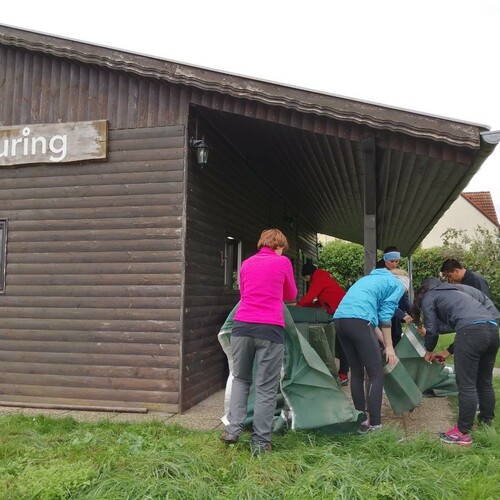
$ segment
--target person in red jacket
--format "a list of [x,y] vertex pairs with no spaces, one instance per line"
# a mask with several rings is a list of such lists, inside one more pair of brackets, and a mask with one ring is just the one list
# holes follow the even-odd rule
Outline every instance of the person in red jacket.
[[[326,310],[329,314],[333,314],[340,303],[346,292],[332,276],[327,271],[318,269],[312,262],[308,261],[303,265],[302,274],[304,281],[309,281],[310,285],[306,294],[297,302],[297,306],[304,307],[321,307]],[[348,385],[348,375],[349,367],[347,359],[337,338],[336,339],[335,348],[336,352],[336,356],[339,360],[339,378],[342,385]]]

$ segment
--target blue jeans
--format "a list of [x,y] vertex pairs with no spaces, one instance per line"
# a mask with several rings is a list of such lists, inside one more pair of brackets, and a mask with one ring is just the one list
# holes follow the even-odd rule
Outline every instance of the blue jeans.
[[284,352],[284,344],[277,343],[248,336],[232,336],[231,342],[233,361],[233,378],[228,416],[229,424],[225,427],[228,433],[240,437],[247,415],[247,406],[249,393],[252,382],[254,362],[255,362],[255,400],[253,420],[252,443],[261,446],[271,442],[272,425],[277,403],[277,397]]
[[479,402],[479,420],[485,422],[491,422],[495,415],[495,394],[492,381],[494,364],[499,346],[499,332],[497,327],[487,323],[469,325],[457,331],[454,344],[454,354],[456,378],[458,390],[459,408],[459,413],[457,425],[460,432],[467,433],[471,431],[473,424],[478,402]]

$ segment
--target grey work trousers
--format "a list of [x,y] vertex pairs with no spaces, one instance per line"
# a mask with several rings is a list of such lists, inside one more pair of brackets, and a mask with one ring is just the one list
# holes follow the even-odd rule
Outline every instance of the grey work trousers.
[[226,427],[227,432],[235,436],[241,436],[247,416],[248,398],[253,376],[254,362],[255,360],[255,400],[253,422],[252,441],[253,445],[261,446],[271,442],[272,425],[277,402],[277,396],[284,351],[284,344],[277,343],[248,336],[232,336],[231,341],[233,364],[233,377],[228,417],[229,423]]

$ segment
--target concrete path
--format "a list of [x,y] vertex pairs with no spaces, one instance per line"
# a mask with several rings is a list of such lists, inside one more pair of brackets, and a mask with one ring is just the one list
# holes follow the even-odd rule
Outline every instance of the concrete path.
[[181,415],[161,412],[136,413],[116,412],[88,411],[62,410],[25,408],[8,406],[0,406],[0,415],[5,414],[18,413],[30,416],[43,415],[53,418],[63,418],[70,417],[80,422],[96,422],[103,421],[137,423],[153,421],[158,421],[168,424],[178,424],[184,427],[195,430],[212,430],[224,428],[220,419],[223,413],[224,399],[224,391],[219,391]]
[[[146,414],[64,410],[38,409],[11,407],[0,407],[0,414],[19,413],[30,416],[43,415],[53,418],[61,418],[70,417],[81,422],[94,422],[103,421],[136,423],[154,421],[160,421],[167,425],[176,424],[192,430],[223,430],[223,425],[220,419],[224,412],[224,391],[219,391],[181,415],[156,412],[151,412]],[[405,436],[410,437],[423,432],[438,432],[448,429],[452,424],[452,411],[447,398],[424,398],[421,404],[413,412],[398,416],[394,415],[388,401],[384,397],[382,413],[384,425],[395,426],[403,431]],[[346,394],[350,396],[349,387],[344,387]]]
[[[61,418],[70,417],[82,422],[95,422],[105,420],[113,422],[125,422],[136,423],[152,421],[159,421],[169,425],[174,423],[193,430],[222,430],[223,425],[220,419],[224,412],[224,391],[221,390],[181,415],[157,412],[151,412],[144,414],[89,411],[60,410],[38,409],[0,406],[0,414],[19,413],[33,416],[42,414],[54,418]],[[447,429],[454,424],[453,412],[447,397],[424,398],[421,404],[412,412],[398,416],[394,416],[388,400],[384,397],[382,412],[383,425],[392,425],[403,430],[405,436],[410,437],[423,432],[436,433]],[[500,376],[500,369],[494,368],[494,376]],[[350,395],[349,387],[344,387],[346,394]]]

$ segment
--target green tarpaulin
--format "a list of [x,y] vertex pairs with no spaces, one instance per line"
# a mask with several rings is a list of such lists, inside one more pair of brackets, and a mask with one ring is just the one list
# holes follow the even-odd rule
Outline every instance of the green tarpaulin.
[[429,364],[423,358],[425,352],[424,341],[415,329],[414,325],[410,324],[396,347],[395,351],[399,361],[392,368],[385,364],[384,390],[393,410],[396,415],[412,410],[419,405],[424,395],[444,396],[458,393],[455,377],[452,367],[434,363]]
[[[337,381],[318,353],[311,346],[294,322],[289,310],[285,306],[285,352],[280,389],[284,404],[276,426],[281,428],[280,422],[286,422],[290,428],[313,430],[328,434],[332,434],[357,430],[364,415],[355,409]],[[334,340],[333,323],[309,323],[307,327],[301,323],[300,330],[307,331],[307,336],[315,341],[324,351],[323,355],[330,361],[334,355]],[[232,361],[230,337],[236,306],[229,315],[221,329],[218,336],[221,345],[228,358],[230,373],[232,369]],[[227,412],[231,388],[232,377],[230,374],[226,390],[226,401],[225,408]],[[252,389],[249,404],[249,421],[251,421],[253,396]],[[326,319],[331,320],[329,314]]]
[[[330,315],[320,310],[285,306],[285,352],[279,398],[275,422],[275,432],[284,428],[313,430],[329,434],[356,431],[364,415],[355,409],[339,384],[335,362],[335,330]],[[438,396],[455,394],[457,390],[453,368],[435,363],[431,364],[424,361],[423,356],[425,352],[422,339],[411,324],[395,349],[399,360],[394,367],[385,366],[384,389],[395,415],[410,411],[420,404],[424,393]],[[218,334],[219,341],[227,357],[230,371],[232,373],[232,358],[230,338],[236,306],[229,315]],[[252,387],[250,391],[247,424],[252,424],[254,392]],[[226,386],[225,411],[229,408],[232,377],[231,373]],[[221,419],[227,423],[225,416]]]

